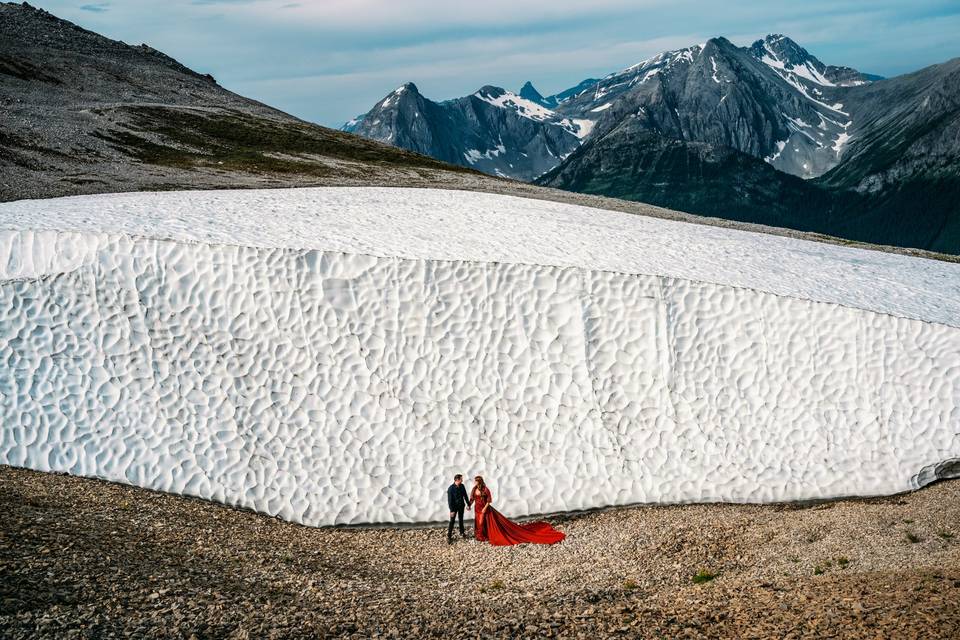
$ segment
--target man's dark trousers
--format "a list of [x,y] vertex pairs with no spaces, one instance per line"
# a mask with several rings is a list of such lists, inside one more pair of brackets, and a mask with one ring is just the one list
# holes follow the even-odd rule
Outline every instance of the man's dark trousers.
[[465,536],[464,522],[464,508],[462,505],[458,510],[454,511],[454,516],[450,518],[448,529],[448,538],[452,538],[453,534],[455,520],[459,519],[459,529],[462,536]]
[[449,486],[447,492],[449,512],[454,514],[450,519],[448,529],[448,539],[452,538],[455,519],[459,516],[459,527],[461,535],[465,536],[464,526],[463,522],[465,505],[466,506],[470,503],[465,488],[462,483],[458,485],[455,483]]

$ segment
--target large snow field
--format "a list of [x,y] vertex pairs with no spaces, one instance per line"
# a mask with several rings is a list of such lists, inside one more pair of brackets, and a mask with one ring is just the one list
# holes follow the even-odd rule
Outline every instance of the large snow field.
[[754,502],[893,493],[928,483],[937,464],[960,458],[960,265],[514,197],[469,192],[380,188],[138,193],[0,203],[0,463],[99,477],[241,505],[307,524],[428,521],[445,516],[444,490],[454,472],[484,473],[502,510],[513,516],[639,502],[714,501]]
[[[378,256],[565,266],[648,275],[659,275],[735,286],[960,326],[960,265],[758,233],[674,221],[546,201],[482,193],[449,190],[364,187],[122,193],[0,203],[0,229],[94,232],[267,248],[308,248]],[[5,254],[0,252],[0,270],[7,264]]]

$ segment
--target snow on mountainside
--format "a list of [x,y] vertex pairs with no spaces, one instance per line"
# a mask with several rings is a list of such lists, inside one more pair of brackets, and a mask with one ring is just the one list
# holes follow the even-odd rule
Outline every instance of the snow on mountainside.
[[424,98],[413,83],[407,83],[387,95],[366,114],[344,126],[345,130],[456,164],[473,168],[494,175],[531,180],[553,167],[579,145],[579,139],[589,132],[590,124],[584,119],[564,117],[543,106],[497,87],[485,86],[468,96],[438,103]]
[[643,84],[662,74],[670,73],[676,67],[690,65],[701,53],[706,44],[701,44],[673,51],[664,52],[619,71],[609,74],[591,86],[569,97],[562,107],[564,112],[594,113],[606,110],[615,103],[617,99],[631,91],[635,86]]
[[0,363],[0,463],[91,476],[244,506],[308,525],[436,521],[446,514],[435,493],[455,470],[475,469],[500,480],[499,508],[514,516],[642,502],[760,502],[898,493],[956,473],[960,450],[955,423],[960,400],[960,265],[507,196],[417,189],[330,188],[120,194],[0,204]]
[[[601,112],[596,127],[597,132],[609,132],[628,119],[635,119],[640,126],[667,138],[729,147],[764,160],[779,170],[805,178],[816,177],[836,165],[851,137],[851,118],[838,101],[829,98],[821,87],[836,86],[823,75],[827,68],[810,55],[804,58],[805,67],[794,63],[798,57],[779,59],[788,42],[806,55],[805,51],[780,35],[773,45],[764,50],[764,56],[757,56],[756,44],[750,49],[736,47],[723,38],[714,38],[702,44],[658,55],[606,77],[590,90],[582,92],[558,108],[560,113]],[[828,84],[810,87],[808,76],[821,79]]]
[[594,121],[583,119],[573,119],[565,118],[554,111],[533,100],[529,100],[511,92],[495,87],[485,86],[473,95],[494,106],[514,111],[518,116],[541,122],[549,123],[564,129],[578,138],[582,138],[589,134]]
[[759,59],[785,77],[801,78],[823,86],[858,86],[883,78],[875,75],[862,73],[852,68],[826,65],[788,37],[781,34],[773,34],[753,43],[749,49]]

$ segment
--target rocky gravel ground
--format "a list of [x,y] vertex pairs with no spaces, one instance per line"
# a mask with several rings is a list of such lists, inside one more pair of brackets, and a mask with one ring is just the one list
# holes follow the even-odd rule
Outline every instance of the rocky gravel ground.
[[447,546],[444,527],[377,529],[314,529],[211,503],[87,479],[0,467],[0,638],[172,638],[445,637],[453,638],[536,637],[960,638],[960,481],[942,482],[912,494],[877,499],[843,500],[814,504],[645,506],[549,518],[569,536],[560,546],[497,548],[467,540]]

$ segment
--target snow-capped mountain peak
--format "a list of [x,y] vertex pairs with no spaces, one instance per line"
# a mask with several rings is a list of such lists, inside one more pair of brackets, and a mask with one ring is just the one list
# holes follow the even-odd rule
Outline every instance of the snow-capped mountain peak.
[[604,80],[647,70],[655,67],[659,68],[664,67],[669,68],[672,64],[679,63],[689,63],[694,61],[702,52],[706,45],[706,42],[671,51],[665,51],[628,67],[618,72],[612,73],[605,77]]
[[639,86],[671,73],[675,70],[688,68],[700,58],[708,44],[704,42],[692,46],[670,51],[664,51],[616,72],[611,73],[588,86],[577,85],[583,89],[564,99],[557,108],[564,113],[573,113],[592,114],[606,112],[622,96]]
[[824,76],[825,65],[789,38],[779,34],[774,34],[757,41],[751,47],[751,52],[765,64],[775,70],[779,75],[784,76],[791,74],[822,86],[835,86],[834,82]]
[[869,74],[864,74],[852,68],[843,66],[826,65],[790,38],[781,34],[771,34],[760,40],[755,41],[749,49],[754,56],[789,81],[801,79],[822,86],[854,86],[867,83],[880,78]]

